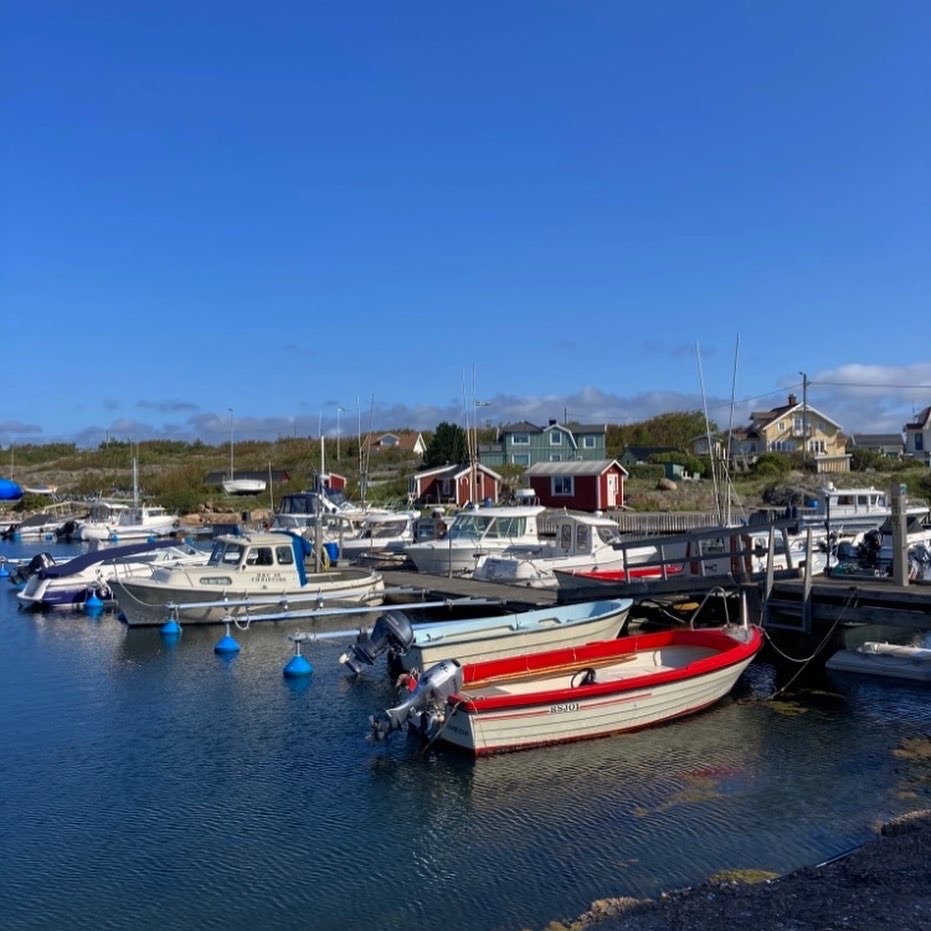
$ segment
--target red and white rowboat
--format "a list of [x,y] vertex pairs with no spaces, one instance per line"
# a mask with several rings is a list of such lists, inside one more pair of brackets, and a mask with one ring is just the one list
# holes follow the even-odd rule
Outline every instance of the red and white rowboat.
[[649,727],[702,710],[727,695],[762,646],[761,629],[746,624],[704,629],[676,629],[597,642],[581,646],[464,665],[450,658],[428,669],[405,700],[372,720],[372,736],[378,740],[409,722],[427,741],[442,741],[478,756],[598,737]]

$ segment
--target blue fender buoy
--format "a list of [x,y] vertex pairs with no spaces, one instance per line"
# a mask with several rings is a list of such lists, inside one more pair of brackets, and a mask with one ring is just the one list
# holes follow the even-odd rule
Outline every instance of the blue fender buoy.
[[112,532],[109,536],[109,541],[112,542],[118,542],[119,538],[118,534],[114,533],[116,532]]
[[178,621],[173,618],[168,618],[160,628],[160,634],[167,639],[173,638],[177,639],[180,635],[181,631],[181,627]]
[[9,578],[10,574],[6,566],[6,562],[5,558],[0,560],[0,578],[5,579]]
[[295,642],[295,653],[283,669],[283,674],[285,678],[291,679],[307,677],[312,673],[313,667],[311,663],[303,657],[299,640]]
[[240,649],[238,642],[230,635],[230,623],[226,622],[226,634],[218,641],[214,648],[214,652],[219,655],[228,655],[238,653]]
[[87,596],[84,603],[84,610],[87,615],[93,617],[98,617],[103,612],[104,604],[95,590],[91,590]]

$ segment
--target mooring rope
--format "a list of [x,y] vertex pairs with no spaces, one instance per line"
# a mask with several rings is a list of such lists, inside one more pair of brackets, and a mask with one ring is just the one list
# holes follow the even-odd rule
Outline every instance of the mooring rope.
[[777,647],[769,633],[763,627],[763,632],[767,641],[779,656],[790,662],[801,664],[799,668],[789,681],[768,696],[766,700],[772,700],[788,689],[807,667],[822,651],[843,619],[845,613],[852,603],[859,590],[854,586],[850,590],[840,612],[827,632],[812,654],[804,658],[793,658]]

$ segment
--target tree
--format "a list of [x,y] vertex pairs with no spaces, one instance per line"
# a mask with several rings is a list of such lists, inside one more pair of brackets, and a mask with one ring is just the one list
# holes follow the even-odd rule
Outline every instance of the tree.
[[468,445],[465,432],[462,427],[444,421],[438,425],[427,446],[424,457],[424,466],[430,468],[450,464],[462,465],[468,463]]

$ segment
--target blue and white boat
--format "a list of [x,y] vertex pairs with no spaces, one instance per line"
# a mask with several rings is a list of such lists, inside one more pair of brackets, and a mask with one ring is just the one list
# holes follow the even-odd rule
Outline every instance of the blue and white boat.
[[22,606],[49,609],[81,609],[92,594],[106,606],[115,602],[111,587],[116,579],[129,579],[143,574],[148,577],[155,566],[188,566],[206,563],[208,552],[171,539],[96,549],[61,563],[53,562],[40,568],[29,577],[17,596]]
[[380,653],[389,650],[389,664],[407,671],[422,670],[441,660],[450,659],[472,662],[575,646],[598,640],[613,639],[619,635],[627,619],[632,603],[632,599],[607,599],[598,601],[549,606],[544,608],[457,620],[411,623],[401,611],[388,611],[374,623],[371,634],[363,631],[341,660],[352,672],[358,672],[362,664],[371,665]]

